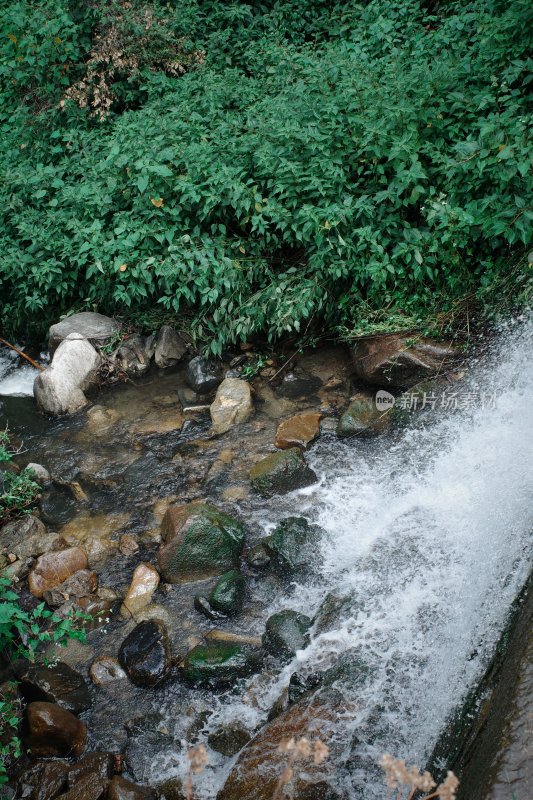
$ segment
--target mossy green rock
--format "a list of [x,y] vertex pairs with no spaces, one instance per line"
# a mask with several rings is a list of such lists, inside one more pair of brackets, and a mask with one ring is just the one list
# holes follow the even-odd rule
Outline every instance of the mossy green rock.
[[259,670],[261,663],[261,651],[257,648],[241,644],[234,644],[222,642],[195,646],[187,655],[182,666],[184,679],[195,684],[206,684],[215,688],[232,684],[235,680],[249,675]]
[[358,393],[339,419],[337,430],[337,435],[342,438],[345,438],[358,435],[367,436],[375,435],[383,432],[388,426],[391,419],[391,415],[380,410],[376,407],[374,396],[363,393]]
[[192,503],[182,506],[172,506],[167,510],[162,523],[162,534],[165,544],[159,549],[158,560],[160,570],[164,580],[170,583],[183,583],[214,576],[237,566],[244,541],[244,530],[242,524],[230,516],[210,505],[201,503]]
[[209,605],[216,611],[229,616],[233,615],[240,610],[244,598],[245,582],[241,573],[237,570],[230,570],[221,576],[209,596]]
[[304,517],[288,517],[279,523],[268,540],[267,546],[273,557],[277,571],[289,575],[304,569],[310,569],[317,565],[319,554],[319,545],[324,536],[324,531],[318,526],[310,523]]
[[317,481],[317,477],[315,473],[306,463],[299,448],[292,448],[270,454],[253,466],[250,472],[250,477],[252,488],[264,497],[269,497],[275,494],[283,494],[299,488],[307,487]]
[[310,618],[293,610],[284,610],[273,615],[267,620],[265,633],[263,637],[263,647],[271,654],[283,661],[290,661],[295,655],[297,651],[306,648],[310,641],[309,632],[312,623]]

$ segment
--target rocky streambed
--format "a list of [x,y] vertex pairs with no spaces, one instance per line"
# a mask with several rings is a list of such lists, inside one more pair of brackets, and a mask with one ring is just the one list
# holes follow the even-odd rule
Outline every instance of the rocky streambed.
[[[233,353],[217,365],[191,356],[168,331],[156,343],[137,340],[117,357],[131,382],[101,390],[78,384],[80,409],[73,415],[51,419],[38,413],[32,398],[2,398],[2,418],[46,472],[37,515],[7,524],[0,532],[3,565],[18,581],[27,607],[43,600],[60,615],[78,609],[91,616],[87,644],[71,643],[51,670],[16,665],[18,688],[26,705],[23,734],[32,760],[21,762],[13,790],[32,800],[164,797],[173,800],[191,793],[200,798],[271,798],[289,757],[283,743],[292,737],[311,741],[287,788],[295,798],[367,798],[384,796],[377,758],[386,750],[424,765],[443,726],[487,664],[511,604],[528,570],[530,518],[524,499],[532,490],[524,470],[529,414],[514,419],[512,409],[527,392],[529,331],[523,328],[465,372],[430,343],[390,337],[362,342],[355,354],[338,346],[292,357],[286,368],[276,354],[247,382],[254,353]],[[378,390],[393,406],[375,404]],[[497,590],[498,604],[489,602],[488,592]]]

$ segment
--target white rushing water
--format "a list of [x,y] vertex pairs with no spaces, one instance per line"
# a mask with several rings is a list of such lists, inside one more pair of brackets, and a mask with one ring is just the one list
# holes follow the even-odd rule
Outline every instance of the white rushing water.
[[[319,485],[281,500],[275,516],[302,512],[327,530],[320,578],[313,585],[305,584],[284,598],[278,598],[268,612],[291,607],[308,614],[317,610],[328,592],[351,599],[331,630],[321,634],[275,680],[256,690],[257,704],[234,698],[223,698],[208,727],[231,721],[258,722],[294,671],[324,669],[345,652],[354,651],[373,671],[354,697],[344,688],[347,703],[356,702],[352,725],[342,731],[348,745],[354,733],[358,743],[351,745],[351,766],[343,782],[350,798],[383,798],[387,794],[376,761],[385,751],[423,767],[447,720],[484,671],[506,621],[510,606],[526,579],[531,566],[531,532],[533,521],[533,473],[530,460],[533,440],[533,326],[524,319],[502,335],[499,346],[472,365],[466,378],[446,389],[448,401],[455,392],[458,409],[446,409],[442,398],[435,408],[414,416],[406,427],[372,441],[321,441],[308,457],[321,479]],[[213,797],[229,768],[220,773],[214,764],[203,781],[204,797]],[[272,522],[258,509],[257,515],[267,531]]]
[[0,396],[33,396],[33,383],[37,374],[38,370],[33,367],[29,364],[18,365],[19,357],[16,352],[7,348],[0,347]]

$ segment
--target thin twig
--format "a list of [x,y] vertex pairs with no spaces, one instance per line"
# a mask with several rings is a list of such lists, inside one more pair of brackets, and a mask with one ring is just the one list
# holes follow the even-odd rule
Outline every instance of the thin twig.
[[39,370],[44,371],[45,368],[39,364],[29,356],[12,344],[0,337],[0,342],[12,349],[16,352],[23,358],[27,360],[31,365]]

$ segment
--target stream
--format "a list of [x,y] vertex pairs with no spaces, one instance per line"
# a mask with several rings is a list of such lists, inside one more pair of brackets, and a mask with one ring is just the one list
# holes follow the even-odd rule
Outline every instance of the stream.
[[[94,559],[102,586],[123,595],[139,560],[155,562],[161,517],[167,503],[206,498],[246,523],[248,545],[259,541],[283,518],[298,513],[326,530],[311,577],[289,583],[245,569],[247,598],[243,612],[237,618],[214,625],[193,609],[192,597],[210,582],[157,591],[154,614],[167,623],[175,652],[183,654],[212,627],[260,637],[269,615],[288,608],[316,617],[311,644],[284,667],[270,667],[227,690],[214,693],[172,680],[155,689],[138,689],[125,680],[95,689],[92,709],[85,714],[93,748],[121,749],[129,743],[123,724],[137,715],[153,720],[152,735],[131,758],[133,778],[148,783],[185,773],[187,748],[234,721],[256,732],[295,671],[304,677],[345,665],[333,682],[345,705],[338,723],[338,784],[350,798],[381,799],[387,795],[378,760],[385,752],[424,767],[446,722],[484,671],[504,626],[512,602],[529,575],[532,554],[533,326],[529,318],[512,323],[472,361],[463,379],[439,392],[433,404],[377,438],[342,440],[325,432],[305,456],[320,480],[306,489],[265,501],[249,492],[248,468],[271,449],[278,418],[296,410],[266,391],[252,421],[219,438],[210,436],[208,419],[200,415],[184,418],[178,410],[184,370],[157,373],[138,383],[107,388],[98,393],[96,411],[51,421],[37,414],[31,396],[32,368],[14,369],[10,354],[0,355],[0,422],[24,442],[30,460],[44,464],[58,483],[43,503],[42,518],[70,544],[82,542]],[[90,634],[86,647],[74,642],[63,658],[84,672],[95,654],[115,654],[133,623],[116,617]],[[209,750],[209,764],[194,781],[199,798],[214,798],[236,761]],[[136,536],[141,549],[125,557],[117,545],[124,532]],[[79,484],[86,499],[74,499],[65,487],[70,481]]]

